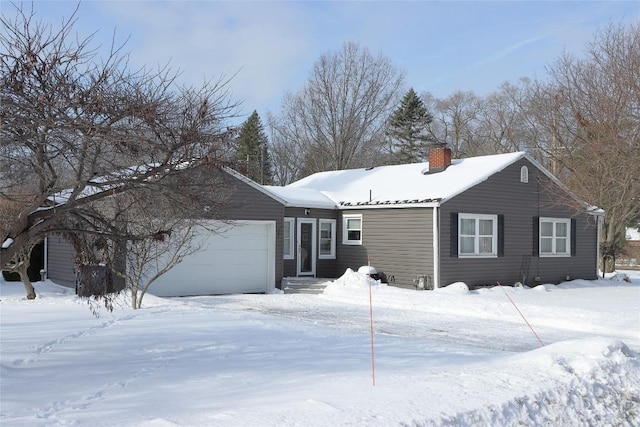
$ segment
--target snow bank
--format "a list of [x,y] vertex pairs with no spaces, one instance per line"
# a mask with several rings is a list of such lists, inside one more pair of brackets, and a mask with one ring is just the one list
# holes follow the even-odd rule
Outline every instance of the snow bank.
[[434,291],[438,292],[450,294],[469,294],[469,287],[463,282],[456,282],[451,284],[445,287],[438,288]]
[[496,379],[487,379],[487,387],[504,380],[506,387],[523,378],[538,379],[535,381],[524,381],[520,394],[502,403],[449,415],[444,415],[438,419],[414,424],[428,426],[517,425],[551,425],[555,426],[636,425],[640,422],[640,364],[639,355],[628,348],[622,341],[603,339],[597,339],[559,342],[533,351],[509,357],[501,367],[494,372],[490,370],[491,376],[496,375]]

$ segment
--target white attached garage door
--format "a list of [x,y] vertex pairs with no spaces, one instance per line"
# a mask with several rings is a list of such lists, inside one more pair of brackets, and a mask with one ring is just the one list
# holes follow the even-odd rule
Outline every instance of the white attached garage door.
[[[273,291],[275,284],[275,221],[248,221],[246,222],[234,222],[234,227],[227,226],[222,234],[209,235],[203,244],[203,250],[187,257],[179,264],[163,275],[151,285],[149,293],[159,296],[184,296],[241,293],[259,293]],[[211,233],[203,229],[203,233]]]

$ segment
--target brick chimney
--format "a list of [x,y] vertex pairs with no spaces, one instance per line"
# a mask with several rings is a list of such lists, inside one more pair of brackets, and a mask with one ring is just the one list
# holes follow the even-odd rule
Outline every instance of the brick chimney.
[[449,166],[451,165],[451,150],[446,147],[439,147],[433,148],[429,151],[429,173],[435,173],[443,171]]

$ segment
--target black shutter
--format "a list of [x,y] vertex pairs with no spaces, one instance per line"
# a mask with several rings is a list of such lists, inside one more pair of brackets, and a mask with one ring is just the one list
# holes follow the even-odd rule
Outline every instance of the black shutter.
[[533,245],[532,256],[537,257],[539,256],[539,217],[533,217],[533,232],[532,241]]
[[503,257],[504,255],[504,215],[498,215],[497,233],[498,243],[497,253],[498,257]]
[[574,218],[575,219],[571,219],[571,231],[570,229],[571,237],[570,235],[571,243],[571,256],[575,256],[576,254],[576,228],[577,230],[576,223],[576,219]]
[[450,216],[450,256],[456,258],[458,257],[458,213],[451,213]]

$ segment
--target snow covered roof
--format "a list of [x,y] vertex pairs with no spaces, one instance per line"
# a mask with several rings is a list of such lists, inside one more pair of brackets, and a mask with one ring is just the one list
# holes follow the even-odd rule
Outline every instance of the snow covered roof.
[[445,171],[429,174],[429,163],[420,163],[324,172],[317,173],[283,187],[268,187],[269,191],[273,192],[286,201],[289,206],[307,207],[342,208],[386,206],[392,205],[396,207],[407,205],[415,206],[416,204],[429,205],[438,204],[447,200],[482,182],[525,156],[524,152],[492,155],[452,160],[451,164]]
[[[143,164],[121,169],[105,175],[95,177],[88,181],[77,196],[79,198],[83,198],[98,194],[106,190],[119,188],[129,177],[145,173],[158,165],[156,164]],[[47,199],[57,205],[66,204],[76,188],[71,187],[52,194]]]
[[336,209],[338,204],[318,190],[306,188],[299,188],[288,186],[264,186],[264,188],[276,196],[280,199],[285,201],[285,205],[287,206],[324,209]]

